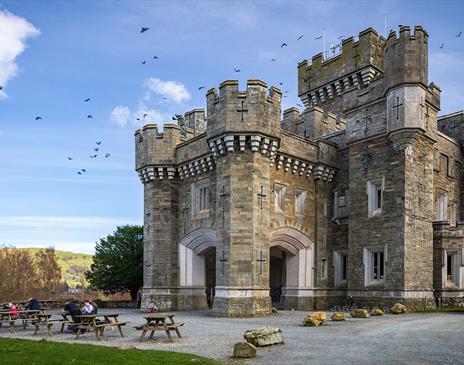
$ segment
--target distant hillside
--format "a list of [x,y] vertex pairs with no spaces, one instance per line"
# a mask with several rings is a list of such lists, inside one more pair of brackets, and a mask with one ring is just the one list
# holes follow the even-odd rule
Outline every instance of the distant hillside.
[[[87,286],[88,284],[86,280],[84,275],[85,271],[89,270],[91,265],[93,261],[93,256],[88,254],[77,253],[59,250],[55,250],[56,255],[58,263],[61,268],[62,274],[62,280],[66,282],[70,287],[83,286],[81,285]],[[28,251],[33,255],[41,249],[38,248],[27,248]]]

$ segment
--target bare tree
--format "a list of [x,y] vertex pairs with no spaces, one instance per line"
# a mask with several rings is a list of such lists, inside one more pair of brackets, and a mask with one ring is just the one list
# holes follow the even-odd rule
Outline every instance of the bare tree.
[[47,295],[47,299],[51,299],[57,294],[61,287],[60,280],[61,282],[61,269],[58,264],[54,247],[50,247],[43,250],[38,251],[35,256],[36,260],[37,268],[38,279],[43,295]]

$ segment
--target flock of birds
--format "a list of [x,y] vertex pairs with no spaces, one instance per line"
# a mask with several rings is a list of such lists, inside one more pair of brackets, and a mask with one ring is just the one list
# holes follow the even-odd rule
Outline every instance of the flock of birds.
[[[341,44],[343,41],[344,36],[342,35],[337,38],[340,44],[336,45],[332,45],[328,48],[335,54],[337,48],[341,51]],[[98,152],[100,152],[101,141],[97,141],[90,158],[94,159],[98,157]],[[141,27],[140,33],[144,33],[151,29],[148,27]],[[83,168],[77,172],[78,176],[88,171],[84,168]],[[288,47],[288,43],[284,42],[280,44],[280,48]],[[177,114],[172,117],[173,120],[178,120],[182,116]],[[462,31],[459,31],[455,36],[455,38],[461,38],[462,34]],[[235,67],[233,69],[235,73],[241,72],[241,68]],[[300,41],[305,35],[299,35],[296,39],[296,41]],[[43,120],[42,116],[36,116],[35,119],[36,121]],[[205,86],[198,86],[198,92],[206,88]],[[314,40],[319,40],[324,37],[321,35],[314,38]],[[92,114],[88,114],[86,119],[93,119]],[[109,152],[104,155],[104,158],[108,158],[111,156]],[[443,49],[445,45],[444,41],[440,46],[439,49]],[[153,56],[153,60],[157,60],[160,58],[157,55]],[[144,113],[142,118],[146,118],[149,114]],[[92,99],[86,98],[83,102],[88,102]],[[72,161],[74,157],[68,156],[68,160]],[[272,63],[276,61],[276,58],[271,58]],[[285,95],[289,91],[284,91],[284,97],[288,97]],[[146,59],[141,63],[146,65]],[[0,91],[3,90],[3,86],[0,85]],[[302,104],[296,104],[297,106],[302,107]],[[281,86],[284,84],[280,81],[279,84]],[[167,97],[163,97],[163,100],[167,100]],[[141,120],[141,118],[137,118],[137,122]],[[403,25],[399,25],[400,29]]]

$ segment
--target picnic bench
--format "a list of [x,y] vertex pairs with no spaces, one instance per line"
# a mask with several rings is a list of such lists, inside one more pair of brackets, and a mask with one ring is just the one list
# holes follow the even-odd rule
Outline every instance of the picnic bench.
[[49,319],[51,318],[52,314],[46,313],[37,313],[34,320],[32,320],[32,324],[33,324],[35,328],[34,335],[37,335],[40,325],[43,325],[47,327],[48,332],[48,336],[52,337],[51,328],[53,324],[53,321]]
[[142,331],[141,337],[140,341],[143,341],[147,332],[150,331],[149,339],[152,339],[155,331],[165,331],[169,342],[173,342],[170,331],[174,331],[176,333],[177,337],[181,338],[182,337],[178,328],[184,325],[184,323],[180,322],[175,323],[174,318],[175,314],[152,314],[144,317],[147,322],[140,326],[135,327],[136,330]]
[[43,311],[41,310],[23,310],[19,312],[19,316],[22,321],[22,326],[24,330],[25,330],[28,324],[34,324],[37,318],[37,315]]
[[104,332],[107,327],[117,327],[121,337],[125,337],[121,328],[130,322],[118,322],[119,313],[104,313],[102,314],[80,315],[75,317],[80,318],[80,322],[76,325],[77,332],[76,333],[76,339],[79,338],[80,334],[91,332],[93,330],[95,333],[97,340],[100,340],[100,337],[104,335]]

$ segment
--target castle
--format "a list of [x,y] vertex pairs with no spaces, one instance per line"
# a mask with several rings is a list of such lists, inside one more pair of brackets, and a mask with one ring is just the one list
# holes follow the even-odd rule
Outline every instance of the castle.
[[180,117],[177,124],[166,124],[161,134],[155,125],[147,125],[135,133],[136,169],[144,186],[144,281],[143,308],[153,299],[163,310],[193,310],[211,307],[217,316],[245,316],[268,315],[276,304],[286,309],[305,310],[340,305],[387,306],[399,301],[414,308],[435,307],[438,302],[453,304],[464,301],[464,226],[459,213],[463,208],[462,163],[461,147],[464,136],[464,112],[439,117],[441,88],[428,80],[428,35],[422,27],[401,26],[398,36],[393,30],[386,39],[370,28],[342,42],[340,52],[329,59],[320,54],[298,64],[298,92],[306,110],[290,108],[281,113],[282,91],[259,80],[248,80],[246,91],[241,91],[237,81],[230,80],[207,92],[207,110],[195,109]]

